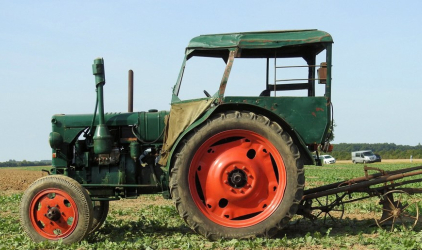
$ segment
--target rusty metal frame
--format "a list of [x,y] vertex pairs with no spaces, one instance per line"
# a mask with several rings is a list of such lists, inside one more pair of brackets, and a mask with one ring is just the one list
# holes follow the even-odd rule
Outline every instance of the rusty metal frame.
[[[330,184],[307,190],[305,190],[302,200],[303,201],[344,192],[349,194],[356,193],[366,193],[370,196],[351,200],[343,203],[348,203],[363,199],[381,195],[387,191],[392,190],[401,190],[411,194],[422,193],[422,188],[396,188],[408,184],[422,182],[422,178],[395,183],[393,181],[422,174],[422,166],[420,166],[392,171],[384,171],[380,169],[364,166],[365,176],[351,179],[347,181],[339,182]],[[378,170],[380,173],[370,175],[366,174],[368,170]],[[381,187],[371,188],[374,185],[381,184],[384,183],[385,185]],[[392,184],[387,185],[388,181]]]

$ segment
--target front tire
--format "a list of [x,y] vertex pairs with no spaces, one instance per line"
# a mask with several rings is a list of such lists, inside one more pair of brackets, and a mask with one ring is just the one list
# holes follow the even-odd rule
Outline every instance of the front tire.
[[93,212],[92,214],[93,220],[91,228],[88,234],[91,234],[98,230],[103,224],[105,221],[107,217],[109,209],[109,201],[105,200],[101,201],[93,201]]
[[50,175],[41,178],[32,183],[23,195],[20,207],[20,219],[22,227],[29,237],[36,242],[39,242],[47,240],[52,241],[62,240],[64,244],[69,244],[80,241],[87,235],[92,223],[92,202],[86,190],[76,181],[66,176],[56,175]]
[[227,238],[246,238],[260,236],[272,236],[279,230],[285,227],[296,211],[303,193],[304,181],[303,163],[300,159],[299,150],[288,133],[282,129],[280,125],[263,116],[248,112],[232,111],[214,116],[201,125],[195,132],[189,134],[177,151],[174,166],[171,172],[170,191],[180,215],[192,229],[210,239]]

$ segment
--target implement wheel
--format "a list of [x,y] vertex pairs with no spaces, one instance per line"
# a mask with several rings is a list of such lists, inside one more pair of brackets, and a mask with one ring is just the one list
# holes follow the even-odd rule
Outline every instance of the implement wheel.
[[324,226],[330,224],[335,225],[339,224],[343,217],[344,213],[344,204],[341,202],[344,195],[340,196],[337,194],[332,195],[328,195],[324,197],[316,198],[314,200],[313,206],[311,207],[314,218],[321,218]]
[[81,241],[87,234],[91,227],[92,219],[92,203],[88,194],[84,188],[77,182],[69,177],[58,175],[49,175],[41,178],[35,181],[24,193],[20,207],[20,218],[22,227],[29,237],[36,242],[46,241],[44,240],[54,241],[62,239],[63,243],[69,244]]
[[384,194],[381,198],[380,203],[383,207],[382,208],[382,215],[380,219],[375,219],[376,223],[380,228],[384,227],[389,228],[391,232],[395,229],[412,230],[415,225],[417,224],[419,216],[419,202],[415,200],[407,193],[403,191],[399,190],[393,190]]
[[210,239],[227,238],[245,238],[259,236],[272,236],[280,229],[286,226],[291,218],[295,214],[303,193],[304,178],[303,167],[298,148],[294,143],[289,134],[282,129],[280,125],[263,116],[248,112],[236,112],[232,111],[212,117],[195,131],[189,135],[178,150],[170,181],[171,193],[177,209],[182,217],[192,229]]

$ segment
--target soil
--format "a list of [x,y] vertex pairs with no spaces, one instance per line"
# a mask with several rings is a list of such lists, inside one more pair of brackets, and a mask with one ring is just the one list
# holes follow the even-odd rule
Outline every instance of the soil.
[[0,169],[0,195],[8,195],[17,193],[21,193],[26,190],[29,185],[37,179],[43,176],[45,176],[48,174],[46,172],[38,171],[21,170],[7,169]]

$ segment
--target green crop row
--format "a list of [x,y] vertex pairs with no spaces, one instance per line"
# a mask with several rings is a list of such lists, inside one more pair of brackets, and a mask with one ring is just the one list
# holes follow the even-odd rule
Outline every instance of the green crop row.
[[[403,231],[399,229],[392,232],[376,227],[373,218],[369,215],[374,212],[379,212],[381,208],[376,197],[346,204],[343,220],[336,223],[323,224],[322,217],[313,222],[296,215],[289,227],[283,230],[272,239],[262,238],[239,240],[227,240],[209,241],[198,235],[189,229],[180,217],[174,207],[165,202],[154,202],[163,199],[158,195],[141,196],[135,201],[135,205],[127,206],[111,202],[110,212],[104,225],[95,233],[87,237],[84,241],[70,245],[64,245],[60,242],[51,242],[33,243],[23,232],[19,224],[19,205],[21,194],[14,195],[0,196],[0,250],[7,249],[179,249],[304,249],[308,248],[317,249],[422,249],[422,234],[420,225],[416,226],[413,231]],[[363,165],[335,164],[321,167],[311,166],[305,166],[306,184],[308,188],[347,180],[357,177],[364,176]],[[417,166],[413,164],[378,164],[373,166],[388,170]],[[356,194],[356,197],[363,197],[365,194]],[[417,183],[412,186],[421,186]],[[154,205],[143,205],[146,203]]]

